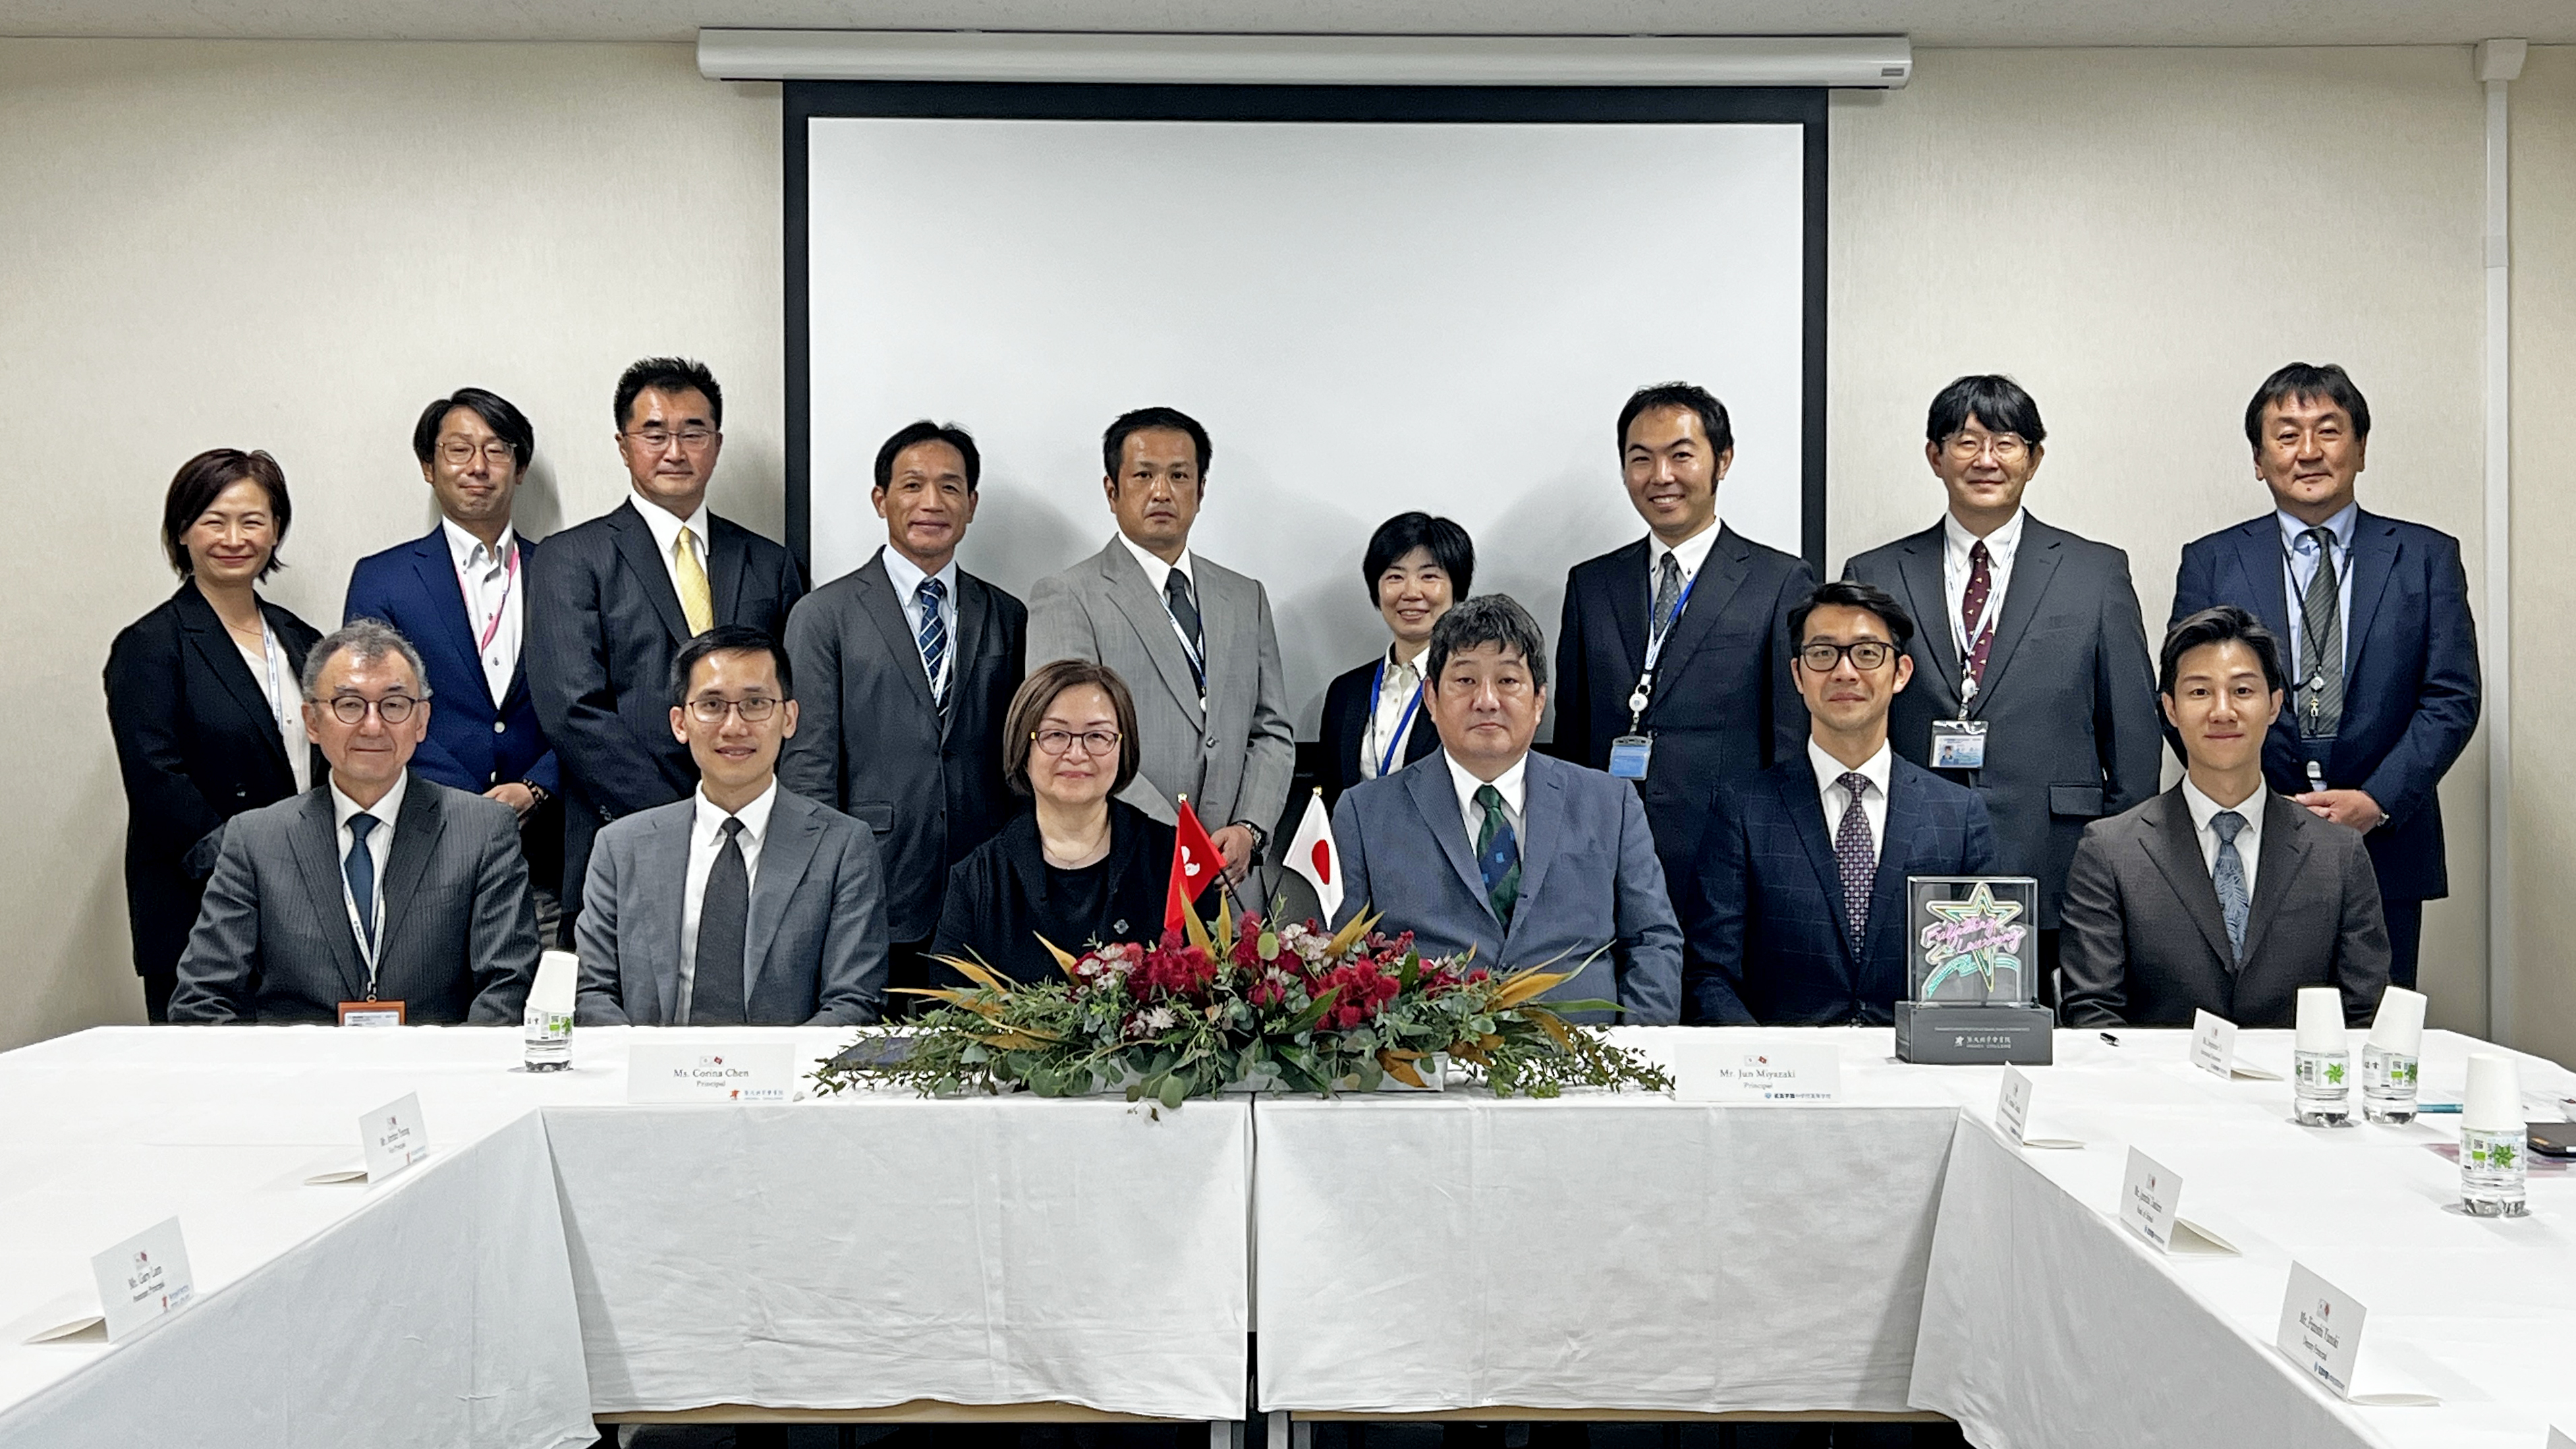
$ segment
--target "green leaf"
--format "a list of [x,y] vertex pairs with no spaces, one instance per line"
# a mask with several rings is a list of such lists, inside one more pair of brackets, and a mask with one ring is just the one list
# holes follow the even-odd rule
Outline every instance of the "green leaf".
[[1414,990],[1418,982],[1420,973],[1420,956],[1418,951],[1409,950],[1400,965],[1399,972],[1399,984],[1402,991],[1408,993]]
[[1189,1094],[1187,1081],[1177,1076],[1166,1076],[1158,1095],[1159,1102],[1167,1108],[1178,1109]]

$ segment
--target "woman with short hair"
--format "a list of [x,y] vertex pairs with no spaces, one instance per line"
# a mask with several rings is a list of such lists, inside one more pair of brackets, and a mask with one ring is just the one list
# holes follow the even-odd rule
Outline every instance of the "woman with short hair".
[[1328,688],[1320,728],[1324,757],[1321,784],[1329,804],[1352,785],[1394,772],[1438,749],[1437,731],[1422,712],[1423,684],[1419,666],[1434,624],[1455,602],[1469,597],[1476,560],[1468,531],[1451,520],[1416,511],[1395,515],[1375,530],[1362,563],[1362,580],[1392,636],[1392,645],[1375,659],[1337,677]]

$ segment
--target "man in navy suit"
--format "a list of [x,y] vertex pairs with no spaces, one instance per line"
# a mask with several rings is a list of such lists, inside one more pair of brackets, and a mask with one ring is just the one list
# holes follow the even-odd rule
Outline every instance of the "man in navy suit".
[[2245,424],[2257,475],[2272,493],[2275,511],[2200,539],[2183,549],[2173,602],[2174,623],[2219,603],[2242,607],[2288,645],[2289,700],[2266,738],[2262,764],[2269,784],[2319,816],[2363,833],[2380,890],[2391,951],[2390,982],[2415,987],[2424,902],[2449,894],[2438,786],[2476,728],[2482,695],[2477,645],[2457,539],[2432,528],[2366,513],[2354,501],[2371,422],[2367,402],[2341,366],[2292,363],[2267,378],[2247,408]]
[[429,535],[364,558],[352,569],[343,623],[371,618],[390,624],[421,652],[426,681],[439,703],[410,762],[415,772],[441,785],[494,799],[517,813],[537,899],[541,938],[550,938],[561,859],[558,761],[537,719],[522,656],[526,614],[525,575],[537,549],[512,529],[513,496],[533,458],[533,426],[519,409],[495,393],[471,386],[429,404],[417,420],[413,448],[443,518]]
[[1889,704],[1911,679],[1913,622],[1889,594],[1874,586],[1845,580],[1821,586],[1790,614],[1789,628],[1800,642],[1792,671],[1812,724],[1803,756],[1722,784],[1682,900],[1687,947],[1685,1019],[1704,1024],[1886,1025],[1907,988],[1906,885],[1908,875],[1976,875],[1994,870],[1994,835],[1980,794],[1894,755],[1888,737]]

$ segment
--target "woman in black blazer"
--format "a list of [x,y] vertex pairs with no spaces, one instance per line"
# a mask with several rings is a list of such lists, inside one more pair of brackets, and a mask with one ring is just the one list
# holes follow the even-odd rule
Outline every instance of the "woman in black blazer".
[[1387,520],[1373,535],[1361,565],[1364,583],[1394,638],[1389,650],[1335,679],[1328,688],[1319,731],[1325,756],[1323,785],[1328,805],[1350,786],[1400,769],[1438,749],[1437,733],[1420,707],[1419,661],[1436,621],[1455,601],[1470,596],[1475,556],[1470,535],[1455,521],[1409,511]]
[[301,712],[300,672],[319,632],[290,611],[259,599],[254,585],[282,565],[276,551],[288,528],[291,506],[282,472],[269,454],[218,448],[190,460],[175,476],[165,500],[162,546],[182,581],[175,594],[124,630],[113,643],[105,671],[108,714],[129,807],[125,868],[135,967],[143,979],[148,1019],[164,1022],[177,971],[228,818],[309,788],[323,768],[307,742]]

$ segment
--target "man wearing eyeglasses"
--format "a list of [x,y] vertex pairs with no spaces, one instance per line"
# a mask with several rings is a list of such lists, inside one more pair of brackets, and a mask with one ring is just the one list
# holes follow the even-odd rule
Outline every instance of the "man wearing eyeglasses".
[[720,624],[750,627],[778,638],[805,584],[784,547],[707,510],[707,492],[721,451],[723,398],[715,378],[702,363],[668,357],[643,359],[626,370],[613,397],[617,444],[633,494],[610,513],[551,536],[530,571],[529,669],[537,713],[560,758],[564,790],[564,931],[573,932],[593,835],[608,821],[686,797],[695,785],[696,767],[668,728],[671,660],[691,639]]
[[673,663],[667,730],[691,755],[700,778],[691,798],[624,817],[602,828],[595,841],[576,933],[581,966],[576,1018],[584,1025],[713,1026],[855,1025],[876,1021],[882,1009],[887,966],[886,915],[879,854],[870,828],[849,816],[780,787],[775,771],[782,744],[799,728],[790,663],[785,649],[763,630],[720,625],[686,644]]
[[1686,938],[1684,1021],[1716,1025],[1888,1025],[1906,988],[1906,876],[1986,874],[1996,870],[1992,826],[1981,795],[1901,758],[1889,746],[1888,711],[1916,673],[1906,649],[1915,625],[1883,589],[1846,580],[1823,585],[1791,612],[1793,678],[1810,716],[1810,736],[1803,756],[1721,786],[1690,879],[1680,894]]
[[418,651],[391,626],[364,619],[323,638],[307,656],[302,681],[305,730],[330,764],[329,776],[306,793],[233,818],[178,972],[169,1019],[195,1023],[512,1024],[519,1022],[539,951],[534,914],[513,811],[497,802],[435,783],[408,768],[432,713]]
[[2044,457],[2045,426],[2032,396],[2007,376],[1974,374],[1952,381],[1932,400],[1924,455],[1946,493],[1947,511],[1935,526],[1850,559],[1843,577],[1883,588],[1928,625],[1907,645],[1914,681],[1890,706],[1889,729],[1895,752],[1983,795],[1993,816],[1998,870],[2039,880],[2039,978],[2044,999],[2056,1001],[2060,909],[2070,862],[2084,827],[2155,796],[2162,762],[2153,667],[2125,552],[2038,521],[2021,502]]
[[538,721],[522,656],[526,614],[525,578],[537,546],[517,535],[512,518],[515,494],[534,456],[533,426],[518,408],[492,391],[469,387],[430,402],[414,426],[413,450],[442,517],[430,534],[360,560],[350,576],[343,622],[372,618],[391,624],[422,652],[427,685],[441,701],[411,762],[417,774],[443,785],[493,798],[517,813],[536,897],[541,937],[550,937],[557,908],[562,842],[558,760]]

